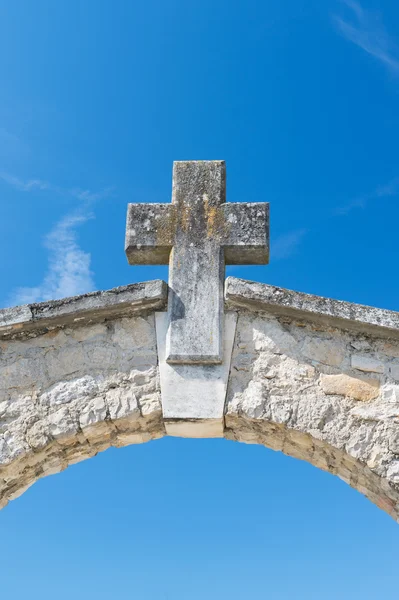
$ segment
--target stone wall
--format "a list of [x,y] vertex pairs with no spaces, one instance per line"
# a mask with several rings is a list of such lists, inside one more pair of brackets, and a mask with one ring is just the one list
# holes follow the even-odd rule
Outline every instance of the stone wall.
[[3,506],[8,500],[18,496],[38,478],[64,469],[69,465],[94,455],[110,446],[120,446],[147,441],[164,434],[158,374],[154,319],[154,314],[145,317],[127,318],[75,328],[57,330],[25,340],[0,341],[0,502]]
[[[307,461],[338,476],[397,519],[399,504],[399,336],[379,326],[380,313],[373,313],[374,325],[369,328],[363,316],[361,332],[339,321],[321,322],[320,318],[296,316],[285,307],[274,314],[272,308],[230,306],[230,311],[238,314],[227,392],[224,436],[229,439],[260,444]],[[46,314],[46,328],[29,322],[29,327],[15,328],[6,313],[7,329],[0,341],[0,506],[17,497],[38,478],[55,473],[106,448],[144,442],[165,435],[159,375],[154,312],[145,305],[140,314],[127,314],[130,305],[124,295],[122,317],[114,307],[110,315],[103,306],[91,307],[88,321],[68,309],[68,320],[55,322]]]
[[270,448],[307,461],[322,469],[332,472],[367,496],[376,504],[397,518],[399,493],[399,343],[392,340],[325,327],[291,319],[246,311],[241,311],[238,322],[227,399],[225,437],[243,442],[263,444]]

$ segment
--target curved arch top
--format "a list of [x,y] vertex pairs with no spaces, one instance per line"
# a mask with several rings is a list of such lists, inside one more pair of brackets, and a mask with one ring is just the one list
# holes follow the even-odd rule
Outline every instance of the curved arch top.
[[[307,461],[340,477],[397,520],[399,509],[399,321],[397,313],[312,297],[264,285],[228,279],[226,293],[226,310],[236,315],[236,326],[223,417],[223,434],[226,438],[249,443],[257,443]],[[60,471],[109,447],[144,442],[165,435],[154,312],[165,309],[167,290],[163,282],[149,282],[67,300],[0,311],[0,506],[17,497],[38,478]],[[194,416],[185,416],[188,436]]]

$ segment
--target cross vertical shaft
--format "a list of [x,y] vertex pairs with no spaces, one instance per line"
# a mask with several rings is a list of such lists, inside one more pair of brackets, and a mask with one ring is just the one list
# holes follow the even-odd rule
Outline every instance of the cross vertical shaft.
[[170,261],[170,283],[169,304],[170,326],[168,332],[166,349],[168,362],[203,363],[220,363],[222,358],[223,297],[224,265],[224,253],[216,230],[218,225],[218,209],[225,201],[225,164],[221,161],[174,162],[172,204],[176,207],[178,218],[176,224],[175,239]]

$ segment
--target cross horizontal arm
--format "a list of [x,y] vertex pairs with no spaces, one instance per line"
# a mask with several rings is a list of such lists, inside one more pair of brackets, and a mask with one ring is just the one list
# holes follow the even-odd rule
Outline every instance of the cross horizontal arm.
[[155,265],[168,264],[170,252],[174,242],[176,227],[176,207],[170,204],[157,204],[144,203],[140,204],[128,204],[126,236],[125,241],[125,250],[129,264],[139,265],[137,264]]
[[228,203],[221,206],[219,210],[223,211],[224,217],[224,230],[225,232],[223,242],[225,254],[225,260],[226,264],[267,264],[269,261],[269,203]]

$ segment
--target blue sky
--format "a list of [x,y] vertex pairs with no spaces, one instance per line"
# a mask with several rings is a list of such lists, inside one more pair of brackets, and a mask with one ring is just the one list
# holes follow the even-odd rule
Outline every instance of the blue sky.
[[[128,267],[123,251],[126,203],[170,200],[172,160],[226,159],[228,201],[269,201],[271,209],[271,261],[268,267],[229,267],[230,274],[311,293],[399,310],[397,271],[398,260],[399,172],[397,141],[399,134],[399,4],[394,0],[266,0],[168,0],[133,2],[126,0],[0,0],[0,192],[2,215],[0,223],[0,302],[2,306],[57,297],[156,278],[168,279],[166,267]],[[1,596],[22,599],[106,598],[151,600],[286,598],[314,600],[397,598],[397,559],[399,544],[397,524],[339,480],[304,463],[261,448],[219,440],[182,440],[169,438],[141,446],[109,451],[40,482],[0,513]]]

